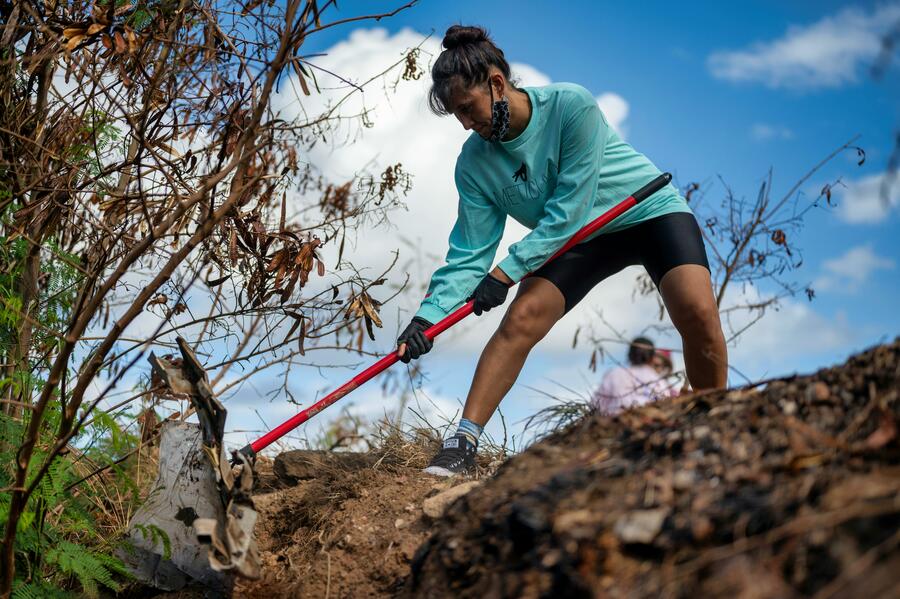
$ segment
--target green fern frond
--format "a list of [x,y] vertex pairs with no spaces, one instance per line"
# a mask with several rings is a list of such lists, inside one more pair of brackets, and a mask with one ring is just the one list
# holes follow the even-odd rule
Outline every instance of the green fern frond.
[[165,561],[171,559],[171,542],[166,532],[158,526],[153,524],[145,525],[135,524],[135,529],[139,531],[144,539],[150,538],[151,543],[155,546],[159,543],[163,545],[163,552],[162,557]]
[[99,596],[99,583],[114,591],[120,591],[121,585],[113,578],[113,574],[108,566],[107,556],[100,558],[94,553],[77,544],[66,541],[61,541],[47,553],[46,558],[47,563],[55,563],[63,574],[74,575],[81,585],[85,595],[92,598]]
[[22,583],[20,580],[18,586],[14,586],[12,594],[12,599],[72,599],[77,596],[51,585],[37,582]]

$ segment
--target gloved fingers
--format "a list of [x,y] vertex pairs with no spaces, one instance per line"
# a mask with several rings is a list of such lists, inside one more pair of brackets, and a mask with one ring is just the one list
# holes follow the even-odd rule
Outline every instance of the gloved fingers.
[[482,313],[482,307],[480,303],[481,302],[476,301],[473,306],[473,312],[476,316],[480,316]]
[[407,351],[412,359],[417,359],[421,354],[421,348],[415,335],[412,335],[407,341]]
[[419,334],[415,337],[415,341],[419,352],[419,356],[423,355],[429,352],[431,348],[429,341],[424,335]]
[[432,349],[433,345],[433,340],[429,339],[424,333],[425,332],[420,332],[419,335],[420,339],[423,349],[423,353],[427,353]]

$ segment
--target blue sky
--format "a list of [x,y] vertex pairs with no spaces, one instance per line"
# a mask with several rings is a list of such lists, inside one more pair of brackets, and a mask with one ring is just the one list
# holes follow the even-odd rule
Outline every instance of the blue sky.
[[[724,9],[721,3],[621,2],[456,2],[424,2],[392,18],[363,27],[386,29],[386,41],[416,39],[433,32],[438,41],[452,23],[479,24],[488,28],[511,62],[524,64],[551,80],[578,82],[597,96],[614,93],[628,103],[623,125],[628,141],[683,184],[722,177],[738,195],[754,196],[769,168],[774,168],[774,192],[784,192],[807,170],[839,145],[857,135],[868,161],[857,168],[855,154],[847,153],[815,175],[803,189],[814,195],[823,183],[841,176],[849,187],[836,193],[838,208],[812,211],[796,243],[803,250],[804,264],[792,278],[817,287],[817,298],[810,304],[798,297],[769,329],[761,327],[749,356],[734,348],[743,369],[752,376],[768,376],[823,367],[878,341],[893,338],[900,330],[897,300],[900,295],[899,184],[894,187],[890,210],[873,203],[871,180],[884,172],[895,132],[900,130],[900,59],[877,83],[869,76],[873,42],[887,24],[886,14],[900,22],[900,2],[859,2],[813,1],[733,3]],[[533,354],[518,385],[502,406],[517,421],[547,402],[527,387],[554,388],[554,380],[587,390],[601,375],[588,372],[586,354],[555,348]],[[430,391],[447,399],[463,399],[480,349],[478,338],[464,335],[438,342],[465,348],[430,357],[426,366]],[[358,24],[317,33],[302,49],[307,53],[352,54],[361,45],[351,37]],[[412,216],[428,214],[429,185],[442,176],[414,171],[414,189],[407,200]],[[394,7],[394,2],[341,2],[331,17],[371,14]],[[429,151],[428,142],[412,133],[430,118],[412,109],[401,118],[418,153]],[[322,378],[304,390],[334,388],[353,372],[348,371]],[[374,393],[356,395],[352,403],[370,414],[378,400]],[[380,331],[376,347],[387,352],[394,330]],[[615,310],[601,293],[593,299],[599,309]],[[237,408],[252,399],[252,394],[234,399]],[[452,222],[435,235],[445,240]],[[796,331],[788,327],[792,320],[804,325]],[[295,409],[278,407],[279,415]],[[496,418],[489,429],[498,432]]]
[[[894,133],[900,126],[900,76],[896,65],[879,83],[871,80],[863,60],[855,70],[857,81],[835,86],[770,87],[761,82],[734,82],[714,77],[708,63],[715,52],[745,50],[783,38],[793,28],[806,28],[853,6],[868,14],[891,3],[877,2],[798,1],[734,3],[723,10],[721,3],[621,2],[458,2],[424,2],[378,25],[393,33],[406,27],[441,38],[446,27],[457,22],[485,25],[511,61],[530,64],[555,80],[577,82],[597,94],[610,90],[627,98],[632,116],[628,121],[628,141],[681,182],[706,181],[719,174],[738,192],[752,197],[771,166],[775,171],[775,190],[783,191],[831,150],[855,136],[867,155],[866,165],[855,167],[855,154],[848,153],[813,178],[816,183],[840,176],[855,179],[884,172]],[[836,258],[840,249],[871,243],[875,253],[900,265],[897,213],[877,224],[850,226],[826,211],[813,212],[798,243],[807,259],[803,270],[811,281],[817,280],[825,261]],[[823,311],[846,308],[849,321],[862,328],[872,324],[890,335],[900,332],[900,317],[894,307],[900,294],[900,278],[895,271],[880,272],[850,293],[820,293],[816,301]],[[340,2],[340,13],[377,12],[377,6],[390,7],[392,2]],[[349,30],[338,28],[314,40],[324,49],[345,38]],[[761,125],[775,130],[771,138],[760,139],[753,134]]]

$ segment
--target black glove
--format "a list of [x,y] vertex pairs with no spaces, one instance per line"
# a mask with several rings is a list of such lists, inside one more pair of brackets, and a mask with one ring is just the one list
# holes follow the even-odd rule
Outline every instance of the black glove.
[[406,349],[400,360],[405,363],[409,363],[413,359],[417,359],[422,355],[429,352],[433,345],[433,341],[424,335],[424,331],[432,326],[432,323],[420,317],[414,317],[410,323],[398,338],[398,345],[405,343]]
[[466,301],[474,299],[473,311],[476,315],[480,315],[485,312],[504,303],[509,289],[506,284],[488,273],[477,286],[473,293]]

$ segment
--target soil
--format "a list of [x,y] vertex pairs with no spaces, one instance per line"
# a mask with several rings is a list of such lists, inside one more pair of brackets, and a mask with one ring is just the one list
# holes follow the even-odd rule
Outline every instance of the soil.
[[[257,530],[263,568],[263,578],[258,581],[239,583],[234,596],[272,599],[276,597],[380,597],[397,595],[409,572],[409,567],[416,550],[428,538],[432,524],[423,511],[423,501],[463,481],[445,481],[422,473],[421,466],[381,466],[358,454],[297,451],[277,458],[272,476],[263,475],[263,485],[270,487],[253,498],[261,517]],[[308,470],[307,476],[297,479],[297,470]],[[286,457],[292,462],[289,468],[282,467]]]
[[556,433],[509,460],[434,519],[424,513],[422,503],[464,480],[441,481],[420,472],[425,455],[409,458],[303,452],[262,465],[261,487],[254,498],[262,519],[257,528],[264,563],[262,580],[239,583],[235,595],[245,597],[660,597],[792,598],[797,597],[900,597],[900,340],[854,356],[845,365],[740,389],[675,398],[611,417],[593,416]]
[[900,597],[900,446],[896,437],[900,411],[900,341],[854,356],[845,365],[806,376],[779,380],[757,388],[683,397],[627,412],[616,418],[592,417],[548,439],[506,463],[494,478],[453,505],[413,560],[404,596],[507,597]]

